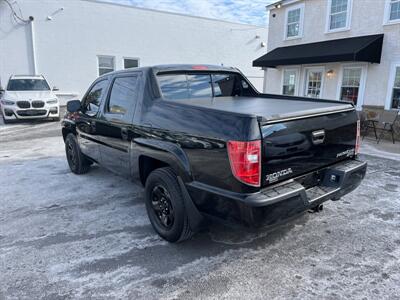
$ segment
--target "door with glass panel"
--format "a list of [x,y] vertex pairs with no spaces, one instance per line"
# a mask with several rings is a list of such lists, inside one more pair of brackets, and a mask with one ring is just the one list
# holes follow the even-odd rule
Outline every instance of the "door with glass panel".
[[323,83],[324,69],[322,68],[310,68],[306,69],[306,80],[304,96],[312,98],[321,98],[322,93]]
[[340,99],[346,101],[350,101],[356,106],[360,106],[360,90],[362,74],[362,67],[344,67],[343,72],[342,83],[340,91]]

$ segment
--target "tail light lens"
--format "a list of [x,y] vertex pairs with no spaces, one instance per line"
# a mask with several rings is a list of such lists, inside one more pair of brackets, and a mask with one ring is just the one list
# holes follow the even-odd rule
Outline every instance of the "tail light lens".
[[360,135],[360,120],[358,120],[357,123],[357,127],[356,140],[355,151],[355,155],[358,155],[360,150],[360,142],[361,144]]
[[229,158],[232,171],[233,175],[240,181],[246,184],[254,186],[260,186],[261,174],[261,140],[254,141],[245,142],[241,141],[229,141],[227,144]]

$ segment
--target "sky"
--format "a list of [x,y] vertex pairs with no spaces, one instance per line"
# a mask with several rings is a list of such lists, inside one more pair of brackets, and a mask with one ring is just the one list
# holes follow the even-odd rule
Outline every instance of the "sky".
[[105,1],[135,6],[140,7],[180,13],[229,21],[255,25],[266,26],[267,20],[267,14],[265,6],[276,1],[277,0],[103,0]]

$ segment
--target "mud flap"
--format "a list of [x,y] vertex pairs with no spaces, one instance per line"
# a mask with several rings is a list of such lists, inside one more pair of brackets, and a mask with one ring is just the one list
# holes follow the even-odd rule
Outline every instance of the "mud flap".
[[204,226],[204,221],[203,223],[204,218],[202,214],[200,213],[195,205],[192,200],[182,180],[179,176],[177,176],[178,180],[181,190],[185,203],[185,208],[188,215],[189,225],[192,231],[196,232],[197,231],[201,230]]

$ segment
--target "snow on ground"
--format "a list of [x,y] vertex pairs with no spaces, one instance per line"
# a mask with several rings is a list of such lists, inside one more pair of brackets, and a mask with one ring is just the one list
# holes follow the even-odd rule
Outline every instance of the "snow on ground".
[[13,125],[0,131],[0,299],[127,299],[188,299],[205,298],[218,299],[259,298],[336,299],[342,298],[361,299],[400,299],[400,162],[389,158],[389,154],[376,156],[372,151],[361,157],[369,162],[368,174],[361,187],[338,202],[327,202],[323,213],[305,214],[287,224],[271,230],[263,229],[256,230],[232,229],[214,223],[208,230],[197,235],[190,241],[176,245],[168,244],[155,234],[148,220],[142,198],[142,187],[116,176],[95,165],[87,175],[78,176],[70,173],[64,154],[64,147],[58,123],[40,123],[31,125]]
[[375,156],[383,158],[390,158],[391,160],[395,160],[399,162],[400,162],[400,144],[398,141],[396,144],[392,144],[391,142],[383,140],[380,144],[377,144],[375,140],[371,141],[369,140],[365,140],[361,145],[361,153]]

